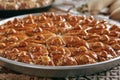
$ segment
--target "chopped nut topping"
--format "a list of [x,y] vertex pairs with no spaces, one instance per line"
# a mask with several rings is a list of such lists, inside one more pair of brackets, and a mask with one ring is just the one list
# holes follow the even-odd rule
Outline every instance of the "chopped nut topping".
[[[90,64],[107,60],[111,59],[120,55],[120,29],[117,25],[106,22],[108,21],[102,20],[98,20],[96,19],[92,16],[87,17],[85,16],[76,16],[69,14],[65,15],[58,15],[54,13],[45,13],[36,16],[30,15],[20,19],[15,18],[13,21],[9,21],[2,25],[0,25],[1,26],[0,31],[0,56],[3,57],[17,61],[26,63],[30,64],[56,66],[70,66],[77,65]],[[40,2],[42,6],[43,3]],[[24,4],[24,6],[26,5],[28,4]]]

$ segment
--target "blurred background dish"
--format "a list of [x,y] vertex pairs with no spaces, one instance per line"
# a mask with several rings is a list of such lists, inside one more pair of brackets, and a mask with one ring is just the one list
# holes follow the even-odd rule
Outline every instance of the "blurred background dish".
[[1,18],[5,18],[14,16],[23,14],[32,13],[40,12],[44,12],[48,10],[49,10],[49,9],[54,1],[55,0],[0,0],[0,16]]

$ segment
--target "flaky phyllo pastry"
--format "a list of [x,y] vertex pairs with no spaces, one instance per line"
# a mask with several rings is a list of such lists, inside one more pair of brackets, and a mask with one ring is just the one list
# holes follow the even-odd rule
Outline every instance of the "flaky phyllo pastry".
[[0,56],[6,58],[16,61],[31,64],[43,65],[52,66],[68,66],[75,65],[90,64],[99,62],[111,59],[120,55],[120,27],[114,24],[112,24],[104,20],[98,20],[96,19],[92,16],[79,16],[67,14],[59,15],[61,14],[48,13],[44,13],[42,14],[37,16],[33,15],[29,15],[23,18],[16,18],[12,21],[8,21],[8,22],[0,26]]

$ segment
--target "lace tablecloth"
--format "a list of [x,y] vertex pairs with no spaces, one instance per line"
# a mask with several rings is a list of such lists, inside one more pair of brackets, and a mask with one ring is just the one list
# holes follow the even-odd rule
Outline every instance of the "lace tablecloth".
[[[112,69],[108,71],[92,75],[88,76],[79,77],[73,78],[43,78],[32,76],[22,74],[18,73],[15,72],[6,68],[0,67],[0,80],[120,80],[120,66],[116,66],[118,67],[115,67]],[[83,5],[81,4],[86,4],[88,0],[56,0],[54,4],[53,3],[53,7],[48,11],[61,12],[65,12],[65,13],[69,12],[75,14],[79,14],[81,13],[77,11],[77,8],[81,6]],[[108,18],[107,15],[106,18]]]

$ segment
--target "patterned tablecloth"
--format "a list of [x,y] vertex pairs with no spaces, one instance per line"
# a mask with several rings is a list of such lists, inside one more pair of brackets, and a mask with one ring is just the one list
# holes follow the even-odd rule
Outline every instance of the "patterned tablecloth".
[[[32,76],[22,74],[18,73],[15,72],[6,68],[2,67],[0,67],[0,80],[120,80],[120,66],[116,66],[118,67],[115,67],[112,69],[108,71],[92,75],[88,76],[79,77],[73,78],[43,78]],[[77,12],[77,8],[82,6],[82,4],[86,4],[88,0],[56,0],[54,4],[53,3],[53,7],[48,11],[61,12],[65,12],[65,13],[69,12],[75,14],[81,14],[78,10]],[[106,16],[104,17],[108,18],[108,16]],[[89,13],[84,13],[87,14]],[[101,15],[103,16],[105,15]]]

